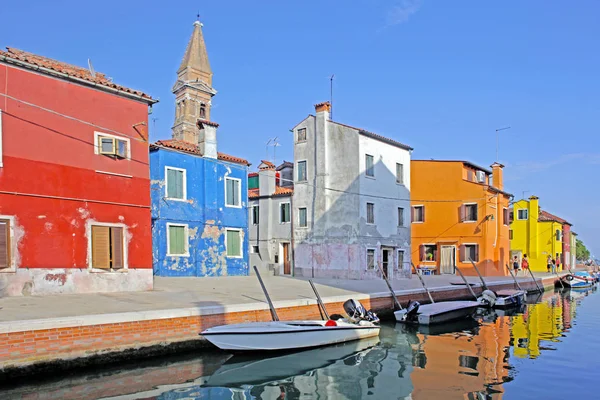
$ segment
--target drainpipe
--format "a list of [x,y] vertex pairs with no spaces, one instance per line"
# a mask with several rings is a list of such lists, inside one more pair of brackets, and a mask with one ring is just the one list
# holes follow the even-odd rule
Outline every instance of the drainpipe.
[[290,214],[291,236],[290,241],[291,241],[290,245],[291,249],[291,275],[295,277],[295,248],[294,231],[295,209],[294,211],[293,193],[290,197]]

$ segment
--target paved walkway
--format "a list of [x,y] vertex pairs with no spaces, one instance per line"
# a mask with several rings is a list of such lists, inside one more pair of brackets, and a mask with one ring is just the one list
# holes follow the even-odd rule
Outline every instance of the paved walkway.
[[[265,299],[256,276],[243,277],[189,278],[155,278],[155,290],[148,292],[131,292],[20,297],[8,297],[0,299],[0,328],[12,322],[124,313],[144,313],[180,309],[227,309],[229,305],[238,309],[246,307],[250,309],[258,304],[264,307]],[[388,288],[383,280],[350,280],[314,279],[323,301],[340,301],[352,297],[361,298],[388,295]],[[314,301],[314,295],[308,282],[304,279],[268,276],[263,278],[272,299],[278,307],[295,305],[302,301]],[[424,276],[424,280],[431,291],[446,289],[456,283],[463,283],[458,276]],[[398,295],[422,290],[420,282],[414,275],[411,279],[396,280],[392,284]],[[512,277],[486,277],[487,284],[498,283],[512,283]],[[480,281],[474,277],[468,277],[470,283],[480,285]],[[550,274],[536,273],[538,279],[549,277]],[[531,278],[519,277],[520,282],[531,281]]]

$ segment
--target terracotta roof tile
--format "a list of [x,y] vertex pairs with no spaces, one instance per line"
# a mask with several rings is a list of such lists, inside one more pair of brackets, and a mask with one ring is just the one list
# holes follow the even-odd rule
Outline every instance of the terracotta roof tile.
[[200,129],[202,124],[217,127],[219,127],[219,124],[215,122],[203,119],[198,119],[197,121],[197,125]]
[[[173,139],[163,140],[157,141],[154,147],[165,147],[174,149],[200,156],[204,156],[200,151],[198,146],[192,143],[187,142]],[[226,154],[218,152],[218,159],[221,160],[230,162],[249,166],[250,164],[247,160]]]
[[152,103],[157,102],[157,100],[153,100],[151,96],[143,92],[122,86],[114,83],[102,73],[96,72],[93,77],[90,70],[86,68],[76,66],[49,58],[10,47],[7,47],[6,51],[0,50],[0,58],[10,59],[26,63],[58,72],[69,76],[87,81],[91,83],[97,84],[141,97]]
[[[288,187],[285,187],[277,186],[274,193],[270,196],[281,196],[292,195],[293,193],[293,189]],[[261,197],[259,194],[259,190],[258,188],[256,189],[249,189],[248,191],[248,195],[250,199],[255,199]],[[268,196],[262,196],[265,197],[270,197]]]
[[275,169],[275,164],[272,163],[272,162],[264,160],[261,160],[261,164],[259,167],[259,169]]
[[406,150],[413,150],[413,148],[409,146],[392,139],[374,133],[360,128],[348,125],[333,121],[328,122],[353,129],[358,130],[360,134],[391,145],[402,148]]
[[287,167],[292,168],[294,167],[294,164],[292,162],[286,161],[282,161],[284,162],[275,169],[278,171],[279,171]]
[[557,222],[563,224],[571,225],[569,222],[559,217],[547,212],[543,210],[540,210],[540,215],[539,213],[538,221],[543,222]]
[[259,196],[259,189],[257,188],[253,189],[249,189],[248,192],[248,197],[251,199],[258,198]]

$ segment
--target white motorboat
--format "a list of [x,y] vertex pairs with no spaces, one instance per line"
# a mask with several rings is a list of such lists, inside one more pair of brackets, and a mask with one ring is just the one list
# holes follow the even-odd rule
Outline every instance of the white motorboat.
[[351,299],[342,304],[349,318],[344,318],[339,315],[335,315],[330,318],[313,283],[309,281],[316,296],[318,305],[325,316],[327,320],[291,321],[280,321],[256,267],[254,268],[270,308],[273,321],[269,322],[253,322],[218,326],[210,328],[199,334],[221,349],[235,351],[259,351],[298,350],[340,343],[377,336],[380,330],[379,320],[375,314],[365,309],[359,301]]
[[430,325],[450,322],[471,317],[480,305],[477,301],[449,301],[422,305],[415,301],[411,301],[405,309],[395,311],[394,314],[396,321],[409,324]]
[[486,289],[478,299],[479,302],[482,306],[494,308],[504,308],[517,307],[523,304],[525,305],[527,292],[523,290],[515,290],[508,289],[504,290],[499,290],[495,292]]

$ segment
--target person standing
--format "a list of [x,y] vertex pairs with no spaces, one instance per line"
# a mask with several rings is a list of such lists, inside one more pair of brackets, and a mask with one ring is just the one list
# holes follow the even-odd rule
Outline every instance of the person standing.
[[518,258],[518,256],[514,256],[513,265],[513,267],[515,275],[516,277],[518,274],[518,272],[520,264]]
[[551,267],[552,273],[556,274],[557,272],[556,266],[556,262],[553,258],[551,261]]
[[547,272],[550,273],[551,271],[552,266],[553,262],[552,257],[551,255],[548,255],[547,260]]
[[556,264],[557,272],[561,270],[560,269],[561,262],[559,254],[557,252],[556,260]]
[[526,253],[525,255],[524,253],[523,258],[521,263],[521,267],[525,275],[526,275],[526,271],[529,267],[529,264]]

